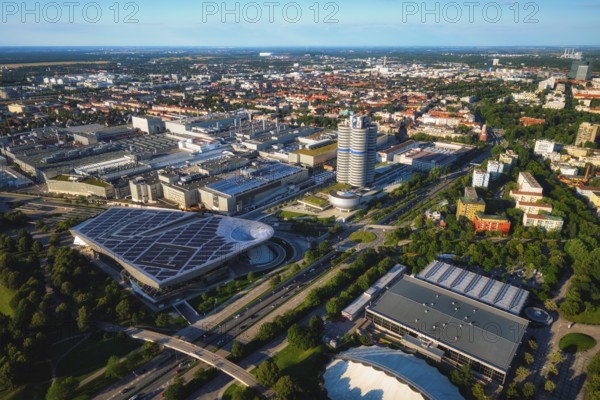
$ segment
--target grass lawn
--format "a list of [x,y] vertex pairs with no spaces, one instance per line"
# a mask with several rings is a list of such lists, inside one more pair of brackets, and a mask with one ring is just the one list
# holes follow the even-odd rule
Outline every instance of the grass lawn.
[[352,188],[351,187],[351,186],[347,184],[343,183],[336,183],[320,191],[323,193],[328,194],[332,191],[346,191]]
[[568,320],[579,323],[590,325],[600,325],[600,307],[596,307],[593,311],[586,311],[576,316],[567,318]]
[[288,211],[281,211],[279,214],[279,218],[288,220],[291,219],[307,217],[310,217],[310,215],[306,214]]
[[568,334],[562,337],[559,343],[560,349],[566,352],[571,353],[581,352],[586,351],[592,348],[596,345],[596,340],[588,335],[577,333],[571,333],[573,334]]
[[57,369],[57,375],[60,377],[72,376],[81,379],[101,368],[105,367],[108,360],[111,356],[115,355],[119,357],[123,357],[132,351],[140,347],[141,343],[132,339],[126,338],[111,338],[109,339],[88,339],[65,357],[60,363]]
[[280,370],[282,375],[288,375],[301,385],[306,390],[312,392],[318,391],[319,387],[319,375],[322,368],[322,347],[317,347],[304,351],[299,349],[294,346],[289,345],[274,356],[274,359]]
[[378,238],[377,237],[374,233],[370,232],[359,231],[352,234],[349,239],[352,241],[356,242],[365,243],[370,243],[376,240]]
[[14,311],[10,305],[10,302],[14,296],[14,292],[11,290],[1,285],[0,286],[0,313],[4,314],[11,317],[14,315]]
[[313,196],[309,196],[301,200],[312,205],[323,208],[329,205],[328,201],[319,197]]

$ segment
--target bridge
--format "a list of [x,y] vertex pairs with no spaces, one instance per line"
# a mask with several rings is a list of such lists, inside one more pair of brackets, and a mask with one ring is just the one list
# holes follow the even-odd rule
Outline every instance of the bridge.
[[272,392],[258,383],[255,377],[247,371],[234,363],[212,352],[201,347],[177,338],[138,328],[109,327],[103,326],[104,330],[113,331],[121,331],[135,339],[152,342],[187,355],[213,367],[228,375],[244,386],[249,387],[256,390],[269,399],[271,396]]

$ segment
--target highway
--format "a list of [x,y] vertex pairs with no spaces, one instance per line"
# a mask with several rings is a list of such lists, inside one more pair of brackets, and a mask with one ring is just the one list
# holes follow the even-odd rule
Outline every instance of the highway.
[[264,395],[270,395],[269,391],[258,383],[253,375],[226,359],[203,348],[182,340],[158,333],[146,330],[135,328],[131,328],[124,331],[127,335],[133,338],[159,344],[163,346],[177,351],[199,360],[206,364],[216,368],[230,376],[245,386],[253,388]]
[[[206,326],[199,346],[218,351],[219,348],[230,349],[234,339],[245,343],[253,338],[247,332],[270,314],[276,312],[281,315],[279,307],[293,297],[297,296],[313,283],[321,278],[324,273],[331,269],[329,262],[336,253],[332,251],[309,267],[272,290],[257,300],[240,309],[237,314],[226,317],[218,326]],[[470,172],[474,168],[469,164],[457,171],[444,177],[443,181],[438,181],[418,190],[416,198],[398,210],[378,221],[376,225],[384,225],[392,222],[403,214],[411,210],[420,203],[436,195]],[[162,376],[157,373],[145,379],[146,384],[140,383],[137,388],[148,394],[145,398],[159,398],[159,394],[172,378],[177,368],[178,362],[172,359],[165,368],[171,367],[173,372]],[[348,238],[353,232],[366,229],[370,223],[365,220],[350,223],[345,231],[338,237],[332,239],[332,249],[336,245],[350,244]],[[360,251],[381,246],[384,239],[383,235],[379,234],[377,240],[371,243],[360,245],[353,244]],[[127,386],[127,381],[113,390],[113,396],[108,398],[125,399],[131,395],[119,395],[119,389]],[[473,159],[473,163],[479,163],[489,157],[490,153],[489,149]],[[268,213],[257,210],[248,215],[255,219],[262,219],[267,217]]]

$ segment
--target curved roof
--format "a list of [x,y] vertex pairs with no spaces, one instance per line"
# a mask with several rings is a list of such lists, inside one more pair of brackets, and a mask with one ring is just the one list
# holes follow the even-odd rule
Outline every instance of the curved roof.
[[78,241],[94,248],[118,261],[138,280],[152,287],[161,288],[184,282],[208,272],[229,259],[264,242],[274,235],[274,229],[262,223],[233,218],[217,216],[202,217],[195,213],[156,209],[137,209],[114,207],[70,230]]
[[423,399],[440,400],[464,400],[455,386],[435,368],[431,366],[421,359],[401,351],[396,351],[381,347],[361,347],[344,352],[338,355],[339,360],[334,361],[325,372],[325,386],[328,391],[328,397],[334,400],[372,399],[389,400],[394,399],[419,400]]

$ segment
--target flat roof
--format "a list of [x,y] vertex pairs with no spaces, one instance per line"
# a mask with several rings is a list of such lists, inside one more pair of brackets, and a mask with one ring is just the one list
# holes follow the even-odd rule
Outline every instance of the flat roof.
[[469,356],[488,366],[504,371],[509,369],[525,333],[528,322],[522,318],[422,280],[405,275],[397,284],[388,291],[373,305],[368,308],[370,312],[407,327],[432,340]]
[[332,143],[327,145],[311,149],[301,149],[294,152],[296,154],[298,154],[310,156],[316,156],[330,152],[332,152],[336,151],[338,147],[338,143]]
[[246,176],[237,176],[214,183],[206,186],[207,189],[229,196],[234,196],[255,189],[259,188],[269,183],[285,178],[301,171],[302,168],[281,164],[274,164],[258,170]]
[[202,217],[195,213],[156,209],[137,209],[118,207],[113,207],[101,214],[71,229],[77,243],[87,245],[111,257],[120,263],[138,280],[151,287],[160,288],[183,282],[209,272],[219,265],[243,252],[264,242],[273,236],[274,229],[264,224],[240,219],[217,216]]
[[529,186],[535,188],[542,188],[542,187],[539,183],[533,176],[531,173],[527,172],[521,172],[520,174],[522,178],[526,181]]

